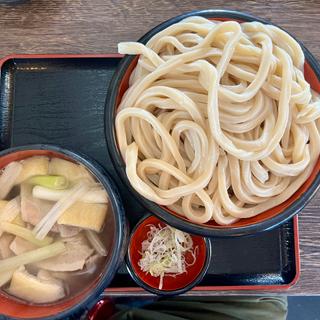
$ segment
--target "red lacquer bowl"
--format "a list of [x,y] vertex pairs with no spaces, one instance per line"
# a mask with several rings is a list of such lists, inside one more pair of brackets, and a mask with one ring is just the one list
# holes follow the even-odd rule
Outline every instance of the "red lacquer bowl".
[[[197,250],[196,262],[192,265],[188,266],[186,270],[187,272],[174,277],[170,276],[165,276],[163,280],[163,286],[161,290],[159,289],[160,277],[154,277],[142,271],[138,264],[138,263],[141,258],[141,243],[147,238],[147,234],[150,229],[150,225],[160,226],[164,227],[166,224],[154,216],[149,216],[143,219],[137,224],[132,233],[129,242],[127,257],[127,267],[130,274],[138,285],[154,294],[163,295],[178,295],[191,289],[201,281],[208,269],[211,257],[211,242],[208,238],[204,238],[200,236],[191,235],[194,246]],[[193,259],[191,253],[188,253],[185,257],[186,261],[192,261]]]
[[97,302],[97,304],[88,312],[87,317],[88,320],[105,320],[110,318],[116,311],[114,304],[112,300],[108,298],[104,298]]
[[[187,232],[212,237],[218,237],[237,236],[253,234],[274,228],[285,222],[303,209],[318,189],[320,181],[320,161],[317,162],[312,173],[305,183],[287,200],[281,204],[266,211],[252,218],[241,219],[237,222],[233,224],[225,226],[218,225],[213,221],[203,224],[198,224],[188,220],[177,213],[146,199],[134,190],[126,176],[125,165],[118,148],[115,132],[115,126],[114,121],[118,106],[124,93],[128,87],[129,78],[138,60],[138,56],[125,56],[122,60],[110,84],[105,111],[105,129],[108,148],[115,167],[120,177],[130,190],[135,197],[151,212],[169,224]],[[257,21],[266,24],[272,24],[271,22],[240,12],[224,10],[205,10],[190,12],[173,18],[159,25],[150,31],[138,41],[145,43],[153,36],[162,30],[173,24],[178,22],[186,17],[198,15],[211,19],[224,21],[229,20],[234,20],[240,22]],[[320,66],[310,52],[300,43],[306,57],[305,68],[305,78],[311,84],[312,89],[320,93]]]

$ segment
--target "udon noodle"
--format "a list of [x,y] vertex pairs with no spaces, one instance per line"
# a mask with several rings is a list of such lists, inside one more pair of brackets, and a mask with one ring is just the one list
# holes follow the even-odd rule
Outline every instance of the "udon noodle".
[[138,193],[157,204],[165,206],[192,221],[198,223],[205,223],[212,220],[221,225],[231,224],[240,219],[252,217],[283,202],[293,195],[309,176],[318,158],[320,150],[319,121],[320,111],[320,101],[304,77],[304,54],[299,44],[289,35],[277,27],[256,22],[244,23],[211,21],[201,17],[191,17],[168,27],[151,38],[147,44],[128,42],[119,44],[119,53],[140,55],[137,64],[130,77],[129,86],[121,101],[116,118],[116,135],[120,151],[125,162],[128,179]]

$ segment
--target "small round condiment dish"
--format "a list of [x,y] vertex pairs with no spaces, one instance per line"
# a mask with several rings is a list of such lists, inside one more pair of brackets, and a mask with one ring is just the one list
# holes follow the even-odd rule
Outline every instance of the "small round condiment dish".
[[[163,279],[163,285],[162,289],[159,289],[160,277],[155,277],[148,273],[142,271],[138,263],[142,256],[141,253],[141,247],[142,243],[146,238],[151,225],[164,227],[166,224],[154,216],[147,216],[142,219],[135,227],[131,234],[129,241],[127,256],[127,267],[131,276],[139,286],[154,294],[161,295],[178,295],[190,290],[200,282],[207,272],[211,258],[211,243],[210,239],[195,235],[191,235],[193,242],[193,248],[195,248],[196,258],[195,263],[192,264],[186,267],[186,272],[178,275],[165,275]],[[186,262],[192,262],[193,258],[190,252],[185,255]]]

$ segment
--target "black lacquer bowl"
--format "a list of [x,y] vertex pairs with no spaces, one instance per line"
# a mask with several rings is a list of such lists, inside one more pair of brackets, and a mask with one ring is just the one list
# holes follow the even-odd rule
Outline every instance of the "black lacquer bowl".
[[82,165],[100,182],[107,192],[111,208],[108,215],[108,234],[105,240],[111,244],[109,252],[102,270],[96,277],[87,287],[80,291],[75,296],[58,301],[52,304],[38,305],[25,303],[0,291],[0,315],[4,315],[10,319],[43,319],[47,320],[62,319],[66,319],[71,315],[82,312],[88,307],[96,303],[100,295],[109,284],[115,275],[120,263],[123,261],[126,250],[126,225],[122,203],[116,185],[105,171],[97,162],[82,154],[53,145],[36,144],[10,148],[0,152],[0,169],[4,167],[12,161],[19,161],[34,156],[45,156],[62,158]]
[[[126,184],[133,194],[147,209],[169,224],[187,232],[207,236],[221,237],[247,235],[256,233],[271,229],[283,223],[302,210],[318,189],[320,180],[319,170],[320,166],[319,159],[312,173],[308,179],[294,195],[285,202],[254,217],[246,219],[242,219],[236,223],[226,226],[220,226],[213,222],[202,224],[196,224],[186,219],[166,208],[148,200],[136,192],[131,186],[125,172],[125,165],[118,148],[115,133],[115,119],[117,108],[122,97],[128,86],[129,77],[137,62],[137,56],[125,56],[122,60],[110,84],[105,109],[105,128],[106,138],[110,155],[120,178]],[[175,23],[187,17],[197,15],[212,19],[225,21],[228,20],[235,20],[239,22],[258,21],[265,24],[272,24],[260,18],[247,14],[234,11],[220,10],[205,10],[201,11],[195,11],[175,17],[159,25],[150,31],[138,41],[144,44],[152,37],[160,31]],[[315,91],[320,92],[320,66],[310,52],[300,43],[305,55],[306,60],[305,65],[305,77]]]

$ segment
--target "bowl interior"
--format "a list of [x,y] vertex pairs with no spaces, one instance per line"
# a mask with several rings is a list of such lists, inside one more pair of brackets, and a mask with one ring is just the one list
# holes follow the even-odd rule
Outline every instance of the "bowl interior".
[[[302,201],[301,198],[306,195],[306,191],[309,190],[308,198],[316,191],[318,182],[313,185],[317,177],[319,179],[320,160],[319,158],[311,174],[304,184],[287,200],[281,204],[266,211],[256,216],[249,218],[241,219],[235,223],[225,226],[219,225],[213,221],[203,224],[199,224],[191,222],[177,213],[164,206],[159,206],[137,194],[137,193],[131,186],[131,189],[144,204],[165,219],[166,212],[179,219],[171,220],[176,223],[180,220],[184,221],[190,226],[202,226],[208,229],[222,230],[231,229],[238,229],[257,225],[273,218],[279,218],[278,216],[282,213],[287,210],[286,216],[283,220],[287,219],[300,210],[308,199],[306,198]],[[120,79],[118,80],[118,84],[115,88],[117,96],[113,108],[117,109],[120,102],[129,85],[129,78],[138,61],[138,56],[136,56],[127,67]],[[320,93],[320,67],[318,67],[316,61],[308,61],[308,55],[304,66],[305,78],[310,84],[313,90]],[[240,16],[236,18],[221,17],[221,13],[216,17],[213,16],[208,19],[215,20],[228,21],[232,20],[240,22],[248,21],[252,21],[252,17],[248,20],[242,17],[240,17],[245,15],[240,13],[239,14],[232,12],[233,17],[234,15]],[[122,163],[122,165],[118,166],[118,170],[123,170],[122,175],[129,186],[130,184],[125,174],[125,166],[121,156],[115,138],[114,143],[117,150],[116,158],[118,163]],[[159,29],[155,32],[151,31],[150,36],[158,32],[163,29]],[[297,208],[288,209],[295,204],[296,204]],[[311,193],[309,189],[312,185],[314,190]],[[275,224],[280,223],[282,219],[278,219]],[[208,18],[208,14],[204,15]],[[113,125],[113,132],[114,130],[114,122]],[[300,198],[301,202],[298,203]],[[197,231],[193,228],[194,232]]]
[[[94,279],[90,281],[88,286],[84,287],[79,282],[79,293],[53,304],[43,305],[28,304],[20,300],[8,295],[4,292],[0,290],[0,314],[4,314],[11,317],[27,319],[30,318],[42,318],[56,315],[66,311],[75,306],[79,305],[84,299],[88,297],[93,290],[97,287],[105,273],[108,272],[112,254],[109,254],[103,264],[99,271]],[[77,160],[77,161],[70,156],[61,152],[50,150],[26,150],[21,150],[10,153],[10,152],[0,157],[0,170],[12,161],[19,161],[32,156],[44,156],[61,158],[78,163],[82,162]],[[104,240],[107,246],[114,247],[114,242],[116,242],[116,228],[115,215],[108,211],[108,231]],[[104,185],[103,181],[100,180],[94,172],[87,167],[88,170]]]
[[[162,227],[167,225],[154,216],[150,216],[142,221],[137,227],[131,237],[128,251],[131,266],[135,274],[144,284],[153,289],[159,289],[160,277],[154,277],[141,270],[138,263],[141,258],[141,243],[147,238],[147,234],[150,229],[150,225],[161,225]],[[191,235],[195,249],[197,247],[196,263],[187,267],[187,272],[174,277],[170,276],[165,276],[163,280],[163,286],[162,291],[172,291],[182,289],[192,284],[198,278],[206,264],[207,256],[207,247],[204,238],[199,236]],[[191,263],[193,260],[191,253],[187,253],[185,257],[187,262]]]

